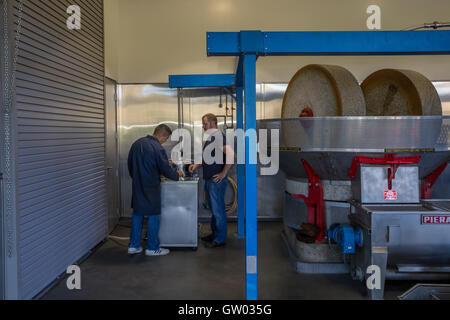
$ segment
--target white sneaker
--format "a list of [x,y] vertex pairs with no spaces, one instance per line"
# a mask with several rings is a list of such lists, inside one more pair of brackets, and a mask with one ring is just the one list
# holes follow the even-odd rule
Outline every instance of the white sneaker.
[[162,256],[166,255],[170,253],[170,251],[169,249],[161,248],[158,250],[146,250],[145,254],[148,256]]
[[143,248],[141,247],[137,248],[128,248],[128,254],[131,254],[132,255],[141,253],[143,250]]

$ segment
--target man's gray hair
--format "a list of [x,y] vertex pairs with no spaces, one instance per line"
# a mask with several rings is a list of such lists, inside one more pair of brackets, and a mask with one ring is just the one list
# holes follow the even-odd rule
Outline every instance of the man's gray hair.
[[213,114],[211,113],[207,113],[209,114],[205,114],[202,118],[202,120],[206,118],[208,122],[212,122],[216,124],[217,127],[218,121],[217,117]]
[[167,137],[171,135],[172,135],[172,130],[167,125],[163,124],[161,124],[156,127],[153,134],[155,136],[160,136]]

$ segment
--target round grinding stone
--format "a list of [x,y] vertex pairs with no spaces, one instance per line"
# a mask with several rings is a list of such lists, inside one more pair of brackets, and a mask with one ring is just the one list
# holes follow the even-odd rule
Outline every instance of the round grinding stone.
[[431,81],[421,74],[417,72],[408,70],[384,69],[375,72],[365,79],[361,85],[366,101],[367,108],[366,113],[367,116],[397,116],[442,115],[442,106],[439,95]]
[[[363,93],[355,77],[346,69],[339,66],[312,64],[304,67],[297,72],[291,80],[284,96],[282,108],[282,118],[314,117],[335,116],[364,116],[366,108]],[[282,126],[284,143],[289,147],[295,145],[296,136],[303,133],[302,127],[298,126],[298,122],[288,122],[284,121]]]
[[365,115],[365,106],[364,97],[356,79],[348,70],[340,66],[326,65],[317,65],[309,65],[299,70],[290,81],[284,97],[282,109],[282,118],[298,118],[305,108],[311,108],[314,117],[331,116],[360,116]]

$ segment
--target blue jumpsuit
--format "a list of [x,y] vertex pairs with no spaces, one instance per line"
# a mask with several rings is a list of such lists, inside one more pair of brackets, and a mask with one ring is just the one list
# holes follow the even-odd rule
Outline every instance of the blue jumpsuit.
[[152,136],[147,136],[136,141],[131,147],[128,158],[128,168],[130,176],[132,179],[132,199],[133,217],[131,234],[130,239],[130,248],[139,248],[141,242],[143,217],[148,215],[147,250],[159,250],[159,238],[158,240],[161,210],[161,181],[160,176],[162,175],[169,179],[177,181],[179,177],[177,172],[170,167],[166,153],[164,149],[156,138]]

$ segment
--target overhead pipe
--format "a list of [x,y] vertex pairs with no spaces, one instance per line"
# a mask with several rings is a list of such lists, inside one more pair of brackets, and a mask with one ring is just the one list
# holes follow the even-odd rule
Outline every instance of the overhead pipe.
[[404,31],[411,31],[423,29],[434,29],[445,28],[450,27],[450,22],[443,22],[445,23],[434,21],[436,22],[429,23],[425,23],[422,25],[409,27],[405,29],[401,30]]

